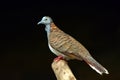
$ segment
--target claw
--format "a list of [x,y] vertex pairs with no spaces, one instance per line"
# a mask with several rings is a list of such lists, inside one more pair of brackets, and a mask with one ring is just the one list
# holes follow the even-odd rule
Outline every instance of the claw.
[[61,56],[59,56],[55,58],[54,59],[55,62],[57,62],[62,59],[63,59],[63,56],[59,55]]

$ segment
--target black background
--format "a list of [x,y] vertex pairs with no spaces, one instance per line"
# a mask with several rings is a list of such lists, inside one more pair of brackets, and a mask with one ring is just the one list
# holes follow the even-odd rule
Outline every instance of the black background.
[[69,60],[69,65],[78,80],[119,80],[120,78],[119,74],[120,70],[120,58],[119,60],[120,53],[119,49],[120,49],[120,14],[120,10],[119,1],[114,1],[116,0],[110,1],[90,1],[84,0],[77,2],[79,1],[55,1],[43,0],[35,1],[10,0],[6,0],[2,1],[2,0],[0,2],[0,14],[1,12],[0,19],[0,42],[1,46],[0,63],[0,80],[42,80],[40,79],[47,80],[56,80],[56,79],[53,72],[51,68],[51,64],[53,60],[56,56],[50,52],[50,51],[47,45],[47,40],[46,33],[44,30],[44,25],[37,25],[37,22],[41,20],[42,17],[46,15],[52,17],[53,20],[58,27],[75,38],[79,41],[90,51],[91,55],[104,66],[107,68],[110,74],[101,76],[91,69],[86,63],[74,60],[70,61]]

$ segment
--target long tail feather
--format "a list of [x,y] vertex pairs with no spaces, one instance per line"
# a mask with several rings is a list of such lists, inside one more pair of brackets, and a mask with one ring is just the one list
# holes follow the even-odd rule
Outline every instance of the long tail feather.
[[110,73],[106,70],[108,69],[106,69],[93,58],[91,57],[86,57],[88,58],[84,59],[87,64],[94,70],[101,75],[102,75],[103,73],[108,74]]

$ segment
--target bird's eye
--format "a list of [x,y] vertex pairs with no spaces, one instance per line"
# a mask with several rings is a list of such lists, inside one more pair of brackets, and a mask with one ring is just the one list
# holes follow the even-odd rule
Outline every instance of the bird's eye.
[[46,18],[45,20],[47,20]]

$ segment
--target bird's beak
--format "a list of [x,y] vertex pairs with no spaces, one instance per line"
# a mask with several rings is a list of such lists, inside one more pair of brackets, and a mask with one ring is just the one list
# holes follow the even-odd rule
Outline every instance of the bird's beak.
[[39,21],[37,24],[37,25],[42,24],[42,21]]

